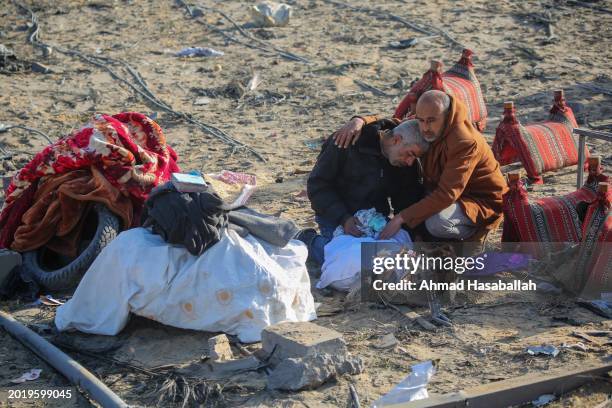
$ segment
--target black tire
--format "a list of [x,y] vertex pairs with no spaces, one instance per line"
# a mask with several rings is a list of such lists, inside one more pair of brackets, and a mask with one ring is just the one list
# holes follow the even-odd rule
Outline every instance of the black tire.
[[52,290],[60,290],[73,288],[77,285],[84,274],[100,252],[107,245],[117,236],[120,231],[121,225],[120,219],[101,204],[95,204],[91,210],[97,217],[97,226],[90,241],[74,260],[69,260],[67,264],[56,269],[45,267],[43,260],[46,250],[44,247],[33,251],[23,253],[23,271],[42,287]]

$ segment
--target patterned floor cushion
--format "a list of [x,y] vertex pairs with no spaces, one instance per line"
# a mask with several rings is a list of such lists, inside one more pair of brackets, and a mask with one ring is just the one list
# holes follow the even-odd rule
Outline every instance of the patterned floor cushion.
[[475,74],[472,59],[473,51],[464,48],[460,60],[455,64],[446,72],[442,72],[442,63],[438,61],[433,61],[430,70],[426,72],[420,80],[413,85],[408,93],[400,103],[396,109],[394,117],[401,119],[414,114],[418,98],[425,92],[433,89],[443,91],[455,96],[464,102],[468,108],[468,114],[471,118],[474,125],[479,131],[484,131],[487,119],[487,111],[484,99],[479,82]]
[[577,259],[576,270],[579,275],[584,277],[582,288],[581,298],[600,298],[602,292],[612,292],[612,213],[611,209],[612,195],[607,184],[601,183],[599,187],[598,198],[589,206],[583,226],[582,235],[582,245]]
[[582,241],[583,222],[588,206],[597,200],[597,186],[599,182],[606,182],[607,178],[602,172],[597,159],[589,160],[589,177],[583,187],[567,195],[556,197],[545,197],[530,202],[523,182],[515,175],[509,175],[509,191],[504,197],[504,222],[502,238],[502,242],[520,242],[525,243],[524,248],[537,257],[563,249],[566,243],[578,243]]
[[512,102],[507,102],[504,107],[504,116],[497,129],[492,148],[495,156],[501,165],[519,162],[523,164],[531,181],[538,184],[542,183],[541,173],[577,164],[578,156],[577,138],[573,134],[573,128],[578,127],[571,108],[566,105],[562,91],[555,91],[554,103],[551,109],[548,121],[526,125],[521,125],[516,116],[516,111]]

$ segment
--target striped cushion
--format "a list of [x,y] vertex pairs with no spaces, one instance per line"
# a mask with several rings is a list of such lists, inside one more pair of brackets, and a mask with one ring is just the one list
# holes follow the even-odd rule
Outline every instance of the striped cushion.
[[611,193],[600,192],[598,199],[589,206],[582,230],[582,245],[579,253],[575,270],[585,278],[581,280],[584,284],[581,297],[596,298],[603,292],[612,292],[612,213],[610,209]]
[[434,89],[443,91],[458,98],[465,103],[468,109],[468,115],[471,119],[475,127],[480,131],[484,131],[487,119],[487,110],[479,82],[474,71],[474,66],[471,59],[473,54],[472,50],[464,49],[460,60],[447,71],[443,73],[441,71],[441,63],[437,62],[432,62],[432,68],[424,74],[422,78],[412,86],[409,92],[400,103],[396,109],[394,117],[401,119],[414,114],[417,100],[424,92]]
[[510,183],[510,188],[504,197],[504,222],[502,238],[502,242],[525,242],[530,244],[523,245],[535,256],[540,257],[552,251],[557,251],[563,249],[566,243],[578,243],[582,241],[583,235],[583,225],[580,214],[585,208],[596,200],[597,196],[596,190],[598,180],[590,177],[587,183],[581,188],[569,194],[558,197],[546,197],[530,202],[526,191],[522,182]]
[[493,152],[500,164],[504,165],[520,161],[526,170],[528,177],[537,183],[542,183],[541,177],[542,173],[578,164],[578,155],[577,138],[571,133],[577,125],[572,110],[565,105],[565,101],[562,99],[555,102],[551,111],[549,120],[545,122],[526,125],[522,126],[516,117],[514,108],[505,108],[504,117],[496,130],[496,134],[493,144]]

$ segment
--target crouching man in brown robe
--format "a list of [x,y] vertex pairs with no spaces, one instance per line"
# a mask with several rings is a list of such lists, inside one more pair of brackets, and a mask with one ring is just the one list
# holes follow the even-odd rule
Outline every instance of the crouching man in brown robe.
[[[484,137],[472,125],[467,116],[467,109],[463,102],[440,91],[433,90],[425,93],[419,98],[416,108],[416,118],[419,122],[420,131],[425,140],[431,143],[429,150],[422,159],[423,174],[426,197],[404,209],[390,221],[380,235],[380,239],[387,239],[397,233],[403,223],[412,228],[424,222],[428,231],[433,237],[462,240],[470,239],[483,240],[487,230],[499,224],[502,214],[502,196],[507,190],[507,184],[501,172],[500,167]],[[373,115],[354,119],[337,132],[336,143],[341,146],[348,143],[359,134],[362,126],[376,119]]]

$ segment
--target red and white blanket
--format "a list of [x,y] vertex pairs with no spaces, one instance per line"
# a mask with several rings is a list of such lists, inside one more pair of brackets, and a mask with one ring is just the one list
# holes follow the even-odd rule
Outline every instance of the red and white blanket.
[[6,199],[0,214],[0,248],[5,248],[11,245],[15,231],[21,223],[21,218],[32,204],[39,181],[48,176],[63,174],[71,171],[96,167],[110,183],[131,199],[137,214],[142,206],[152,188],[170,179],[172,173],[181,171],[176,163],[177,156],[173,149],[167,145],[161,127],[154,121],[141,113],[125,112],[113,116],[102,114],[95,115],[89,123],[77,131],[60,139],[40,152],[23,168],[14,176],[6,193]]

